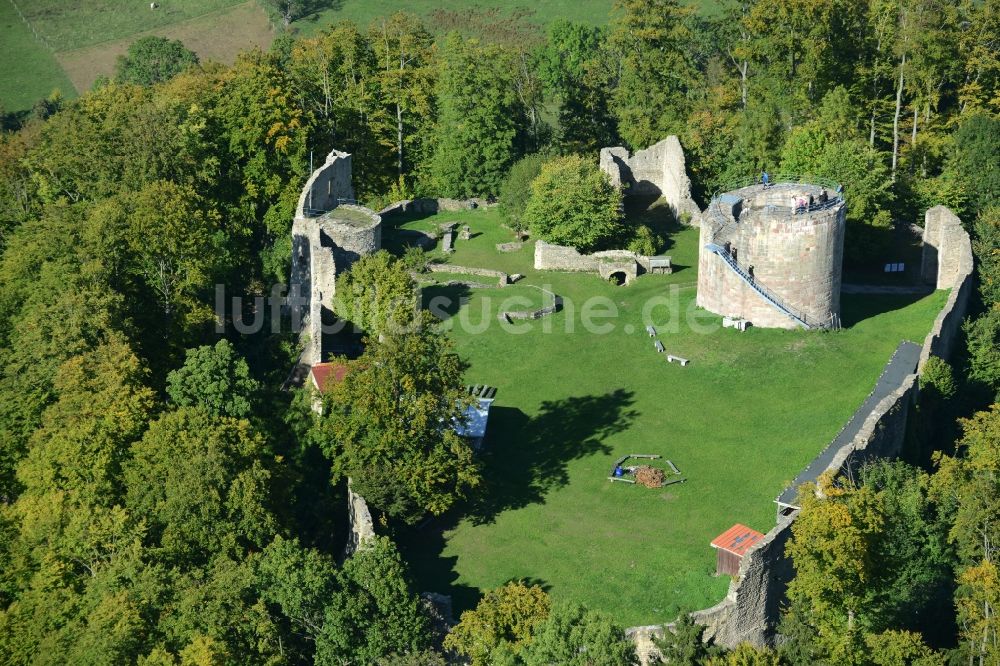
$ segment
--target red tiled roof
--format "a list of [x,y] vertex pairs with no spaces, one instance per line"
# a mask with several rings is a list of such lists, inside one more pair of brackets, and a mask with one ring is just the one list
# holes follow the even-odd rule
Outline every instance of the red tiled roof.
[[719,548],[737,555],[741,557],[756,543],[763,538],[763,534],[741,524],[736,524],[711,541],[711,546],[715,548]]
[[338,362],[326,362],[313,365],[310,371],[314,385],[323,393],[329,388],[343,381],[350,368],[346,363]]

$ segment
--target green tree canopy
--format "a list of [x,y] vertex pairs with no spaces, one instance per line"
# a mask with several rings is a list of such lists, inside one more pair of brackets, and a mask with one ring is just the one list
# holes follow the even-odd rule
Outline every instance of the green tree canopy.
[[421,612],[419,598],[410,590],[405,566],[395,545],[386,537],[377,537],[367,543],[345,562],[341,572],[341,589],[331,596],[326,612],[323,629],[317,640],[316,663],[337,664],[352,661],[371,663],[391,655],[417,652],[430,646],[429,618]]
[[544,155],[532,154],[521,159],[512,166],[500,188],[499,203],[500,212],[510,227],[517,233],[524,231],[528,226],[524,218],[525,211],[531,196],[531,184],[539,174],[545,161]]
[[540,174],[531,184],[531,195],[524,213],[524,219],[535,236],[549,242],[573,246],[582,251],[591,251],[620,238],[623,231],[620,212],[622,194],[592,160],[576,156],[569,156],[554,159],[543,165]]
[[453,197],[485,196],[498,193],[503,178],[518,155],[518,138],[525,128],[524,113],[518,102],[512,79],[515,69],[509,53],[494,45],[481,45],[475,40],[467,40],[457,33],[451,33],[445,38],[441,48],[441,71],[437,91],[439,114],[436,148],[431,165],[434,184],[441,195]]
[[199,63],[198,56],[180,41],[157,36],[140,37],[131,43],[126,54],[117,58],[115,80],[120,83],[129,83],[147,86],[167,81],[186,69]]
[[132,458],[125,467],[128,508],[147,519],[155,543],[174,561],[199,563],[217,553],[236,553],[251,545],[262,547],[275,531],[276,524],[270,509],[270,474],[265,463],[264,439],[247,422],[227,417],[217,417],[198,407],[181,407],[177,411],[165,414],[151,424],[144,437],[132,446]]
[[349,270],[338,278],[334,309],[336,314],[366,332],[371,338],[379,338],[404,331],[414,323],[418,307],[415,283],[403,262],[398,260],[386,251],[382,250],[372,255],[363,257],[354,263]]
[[445,638],[445,647],[470,659],[473,666],[487,666],[496,662],[496,652],[501,650],[509,654],[518,654],[529,644],[536,629],[549,615],[551,602],[544,590],[537,585],[528,585],[520,581],[510,583],[486,593],[473,610],[463,612],[460,621]]
[[526,666],[547,666],[551,664],[563,664],[567,666],[630,666],[638,663],[633,641],[625,636],[624,630],[605,614],[576,605],[562,604],[554,606],[547,619],[537,627],[533,639],[524,651],[523,660]]
[[326,402],[328,412],[317,424],[316,437],[322,449],[331,461],[334,481],[350,476],[360,494],[375,508],[412,522],[429,512],[440,515],[479,483],[480,475],[469,444],[446,426],[462,418],[468,401],[461,376],[466,366],[453,350],[451,341],[434,331],[431,314],[420,312],[420,327],[370,343],[363,356],[355,363],[343,382],[333,388]]
[[215,416],[228,416],[238,418],[248,418],[252,412],[254,398],[259,388],[258,382],[251,377],[248,365],[228,340],[221,340],[213,346],[207,345],[187,350],[184,365],[167,375],[167,393],[175,404],[181,406],[199,406]]

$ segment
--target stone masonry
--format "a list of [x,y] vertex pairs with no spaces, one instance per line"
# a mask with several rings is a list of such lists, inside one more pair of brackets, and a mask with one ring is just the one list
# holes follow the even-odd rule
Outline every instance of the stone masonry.
[[307,368],[323,360],[322,325],[332,323],[336,277],[362,256],[374,253],[381,247],[381,218],[372,210],[354,204],[354,192],[351,180],[351,155],[333,150],[327,157],[325,163],[311,174],[300,195],[292,228],[292,264],[289,289],[289,304],[294,321],[299,323],[304,342],[304,349],[300,363]]
[[608,174],[612,184],[623,188],[626,196],[648,196],[663,197],[679,220],[685,212],[691,216],[692,223],[696,224],[701,212],[691,196],[691,183],[687,174],[683,149],[678,138],[671,135],[654,145],[631,155],[625,147],[603,148],[600,152],[600,168]]
[[923,249],[921,275],[925,282],[935,284],[937,289],[947,289],[955,285],[963,268],[967,268],[971,259],[971,254],[966,253],[968,236],[959,218],[947,208],[939,205],[926,211],[923,235]]
[[551,244],[540,240],[536,242],[534,253],[534,269],[539,270],[552,270],[556,271],[597,273],[606,280],[614,273],[624,273],[626,285],[637,276],[650,271],[650,257],[637,254],[628,250],[608,250],[584,255],[573,247]]
[[348,479],[348,523],[349,527],[348,540],[345,546],[344,555],[345,559],[353,554],[368,541],[375,537],[374,523],[368,505],[362,496],[354,492]]
[[920,358],[921,370],[931,354],[948,359],[962,323],[974,285],[971,279],[974,269],[971,241],[960,220],[947,207],[937,206],[926,211],[925,218],[922,274],[924,281],[936,284],[936,289],[952,289],[947,302],[935,321]]
[[700,233],[697,305],[717,314],[750,321],[758,327],[795,328],[798,324],[766,299],[729,267],[724,259],[708,249],[710,244],[730,247],[737,264],[748,271],[751,266],[755,281],[778,296],[784,304],[831,328],[839,326],[841,277],[846,214],[846,206],[842,200],[817,210],[796,213],[788,201],[797,196],[819,195],[820,187],[808,185],[782,184],[766,188],[753,186],[715,197],[704,214]]

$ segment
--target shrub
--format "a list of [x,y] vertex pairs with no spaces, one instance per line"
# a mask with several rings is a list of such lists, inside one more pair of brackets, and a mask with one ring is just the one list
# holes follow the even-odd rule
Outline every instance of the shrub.
[[499,201],[499,211],[507,224],[517,233],[523,232],[527,228],[523,218],[531,193],[531,183],[539,174],[545,159],[540,154],[533,154],[525,157],[514,164],[501,186]]
[[642,224],[636,228],[633,236],[628,245],[627,249],[637,254],[645,256],[652,256],[658,253],[661,247],[660,240],[649,226]]

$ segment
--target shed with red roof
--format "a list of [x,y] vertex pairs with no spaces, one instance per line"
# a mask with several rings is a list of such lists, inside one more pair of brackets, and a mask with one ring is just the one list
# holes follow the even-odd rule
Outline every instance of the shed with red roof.
[[310,372],[310,376],[314,387],[323,394],[333,386],[342,382],[346,376],[350,368],[345,362],[326,362],[313,365]]
[[744,555],[758,542],[763,538],[763,534],[741,524],[736,524],[711,541],[711,546],[717,550],[717,574],[727,574],[733,576],[738,575],[740,563]]

